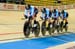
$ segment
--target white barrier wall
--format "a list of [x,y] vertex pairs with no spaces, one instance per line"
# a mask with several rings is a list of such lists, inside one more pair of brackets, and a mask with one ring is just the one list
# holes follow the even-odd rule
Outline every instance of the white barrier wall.
[[22,5],[18,5],[12,4],[0,3],[0,10],[20,10],[20,11],[24,10],[24,7],[26,6]]
[[[12,4],[0,3],[0,10],[14,10],[23,11],[25,7],[25,5],[20,5]],[[44,6],[52,10],[52,9],[56,9],[55,8],[60,10],[63,9],[71,9],[75,8],[75,4],[71,4],[73,5],[67,5],[55,6]],[[36,6],[39,10],[39,12],[42,7],[43,9],[43,6]]]

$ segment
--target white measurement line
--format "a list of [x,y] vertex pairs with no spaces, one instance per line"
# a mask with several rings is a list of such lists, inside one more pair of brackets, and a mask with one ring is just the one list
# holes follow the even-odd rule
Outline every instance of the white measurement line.
[[68,41],[57,38],[52,37],[52,38],[65,42],[70,42]]

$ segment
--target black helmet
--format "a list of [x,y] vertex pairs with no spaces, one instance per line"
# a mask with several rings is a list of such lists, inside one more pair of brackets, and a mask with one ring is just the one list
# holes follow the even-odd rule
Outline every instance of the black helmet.
[[44,11],[46,11],[46,8],[43,8]]
[[54,12],[56,12],[56,9],[54,9]]
[[30,6],[30,4],[26,4],[25,7],[26,9],[30,9],[31,4]]
[[43,8],[42,11],[44,14],[46,10],[46,8]]
[[28,8],[30,8],[30,6],[32,5],[28,4]]

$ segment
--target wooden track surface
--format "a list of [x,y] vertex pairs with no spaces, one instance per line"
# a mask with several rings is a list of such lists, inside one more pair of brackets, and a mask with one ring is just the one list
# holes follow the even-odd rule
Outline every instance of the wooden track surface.
[[[0,40],[7,39],[9,39],[19,37],[24,37],[23,33],[22,29],[23,31],[23,25],[25,21],[26,20],[22,20],[23,17],[24,19],[23,12],[19,11],[0,11]],[[75,28],[75,9],[70,9],[68,10],[67,10],[69,14],[69,19],[68,17],[69,25],[69,30],[70,32],[74,32]],[[40,20],[40,14],[42,13],[39,13],[37,19],[38,20]],[[40,23],[41,23],[41,22],[40,21]]]

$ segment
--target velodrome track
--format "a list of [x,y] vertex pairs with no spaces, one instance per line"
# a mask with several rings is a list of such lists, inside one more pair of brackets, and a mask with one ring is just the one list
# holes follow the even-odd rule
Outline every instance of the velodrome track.
[[[20,19],[23,18],[23,11],[0,11],[0,43],[11,42],[12,41],[11,39],[14,39],[15,42],[15,40],[23,40],[24,36],[23,33],[22,29],[23,31],[23,25],[25,21],[25,20]],[[75,9],[70,9],[68,10],[67,10],[69,14],[69,19],[68,17],[69,25],[69,32],[70,32],[74,33],[75,31],[74,32],[75,28]],[[38,21],[40,18],[40,16],[39,18],[40,14],[39,12],[37,19]],[[30,37],[33,37],[33,35],[32,33]],[[71,43],[72,44],[69,43],[66,44],[74,45]],[[62,43],[61,43],[57,44],[57,45],[61,44],[62,46]],[[44,47],[47,48],[50,46],[48,44],[48,47]],[[48,39],[48,38],[49,37],[45,38]],[[1,46],[0,49],[2,49]],[[72,41],[68,41],[71,42],[72,42]],[[11,40],[10,42],[9,39],[10,40]],[[75,41],[74,39],[73,42],[74,41]],[[35,48],[37,48],[36,46]],[[41,22],[40,21],[40,23],[41,23]],[[40,35],[41,37],[41,34]],[[41,39],[40,38],[40,40],[41,40]],[[47,40],[47,42],[48,42],[48,41]],[[64,43],[64,42],[63,41],[63,43]],[[43,43],[42,42],[42,44],[43,44]],[[61,46],[60,45],[60,47],[61,47]],[[54,49],[55,49],[55,48],[54,47]]]

